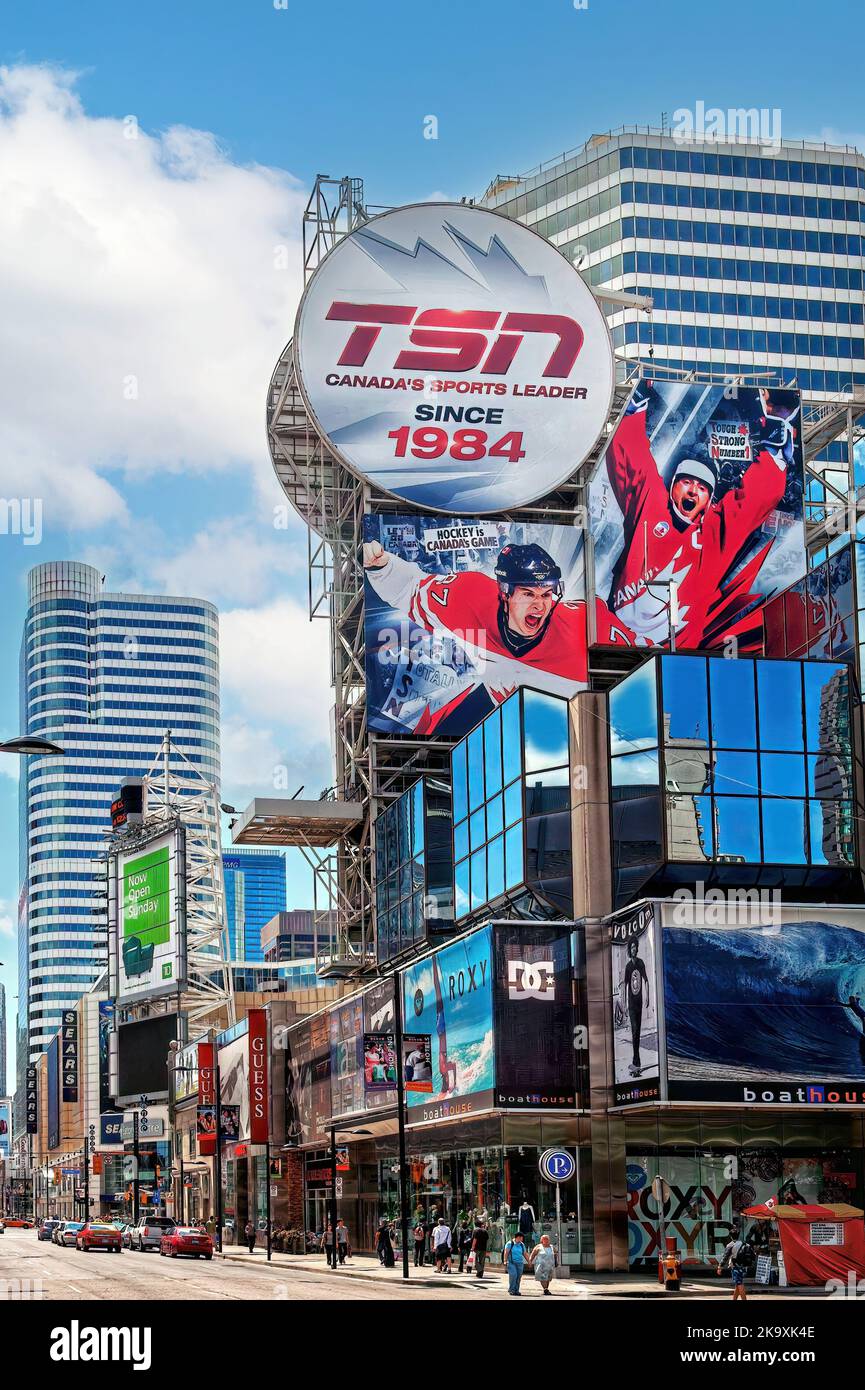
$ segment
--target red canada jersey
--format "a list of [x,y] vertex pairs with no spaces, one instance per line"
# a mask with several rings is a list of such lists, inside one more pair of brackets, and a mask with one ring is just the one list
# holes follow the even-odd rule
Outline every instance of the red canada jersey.
[[677,582],[680,623],[676,638],[679,646],[699,647],[707,624],[707,616],[721,598],[721,584],[745,543],[782,501],[786,485],[786,468],[764,449],[744,474],[740,486],[729,490],[719,501],[711,503],[698,520],[689,525],[679,522],[673,509],[667,487],[654,460],[646,432],[646,412],[638,411],[623,417],[607,450],[607,469],[613,491],[623,515],[625,545],[614,569],[608,606],[643,643],[665,643],[668,639],[668,590],[651,586]]

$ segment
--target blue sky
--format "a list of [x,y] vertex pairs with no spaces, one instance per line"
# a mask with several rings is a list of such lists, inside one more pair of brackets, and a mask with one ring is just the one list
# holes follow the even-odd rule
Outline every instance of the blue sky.
[[[300,214],[315,173],[362,175],[371,205],[480,194],[496,173],[519,172],[620,123],[659,124],[661,113],[695,105],[780,107],[784,137],[863,141],[858,65],[845,56],[861,49],[861,21],[852,5],[730,1],[722,7],[613,0],[476,3],[302,5],[296,0],[151,0],[148,5],[40,0],[39,5],[6,7],[0,47],[0,179],[8,193],[0,210],[0,265],[5,307],[0,333],[0,497],[38,497],[44,506],[41,544],[0,534],[0,736],[17,732],[17,655],[28,566],[54,558],[82,558],[101,565],[111,587],[197,594],[215,600],[223,614],[225,797],[237,806],[270,789],[274,774],[315,793],[329,782],[326,633],[305,627],[306,541],[300,524],[273,525],[281,499],[263,441],[264,393],[272,364],[289,336],[300,282]],[[0,971],[13,1013],[15,947],[10,920],[17,895],[17,802],[11,765],[0,775]],[[307,873],[292,861],[289,893],[298,906],[309,898]],[[438,119],[438,139],[423,138],[428,116]]]

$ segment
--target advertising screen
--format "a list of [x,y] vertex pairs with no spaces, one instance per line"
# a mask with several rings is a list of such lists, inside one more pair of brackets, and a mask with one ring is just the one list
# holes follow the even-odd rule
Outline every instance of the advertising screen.
[[[363,994],[363,1018],[365,1031],[393,1034],[396,1026],[397,988],[396,976],[384,979],[372,986]],[[367,1110],[381,1108],[396,1103],[397,1095],[395,1083],[388,1088],[365,1089],[364,1103]]]
[[395,1034],[389,1033],[365,1033],[363,1037],[363,1054],[364,1086],[367,1091],[386,1091],[393,1088],[397,1083]]
[[573,1109],[576,1103],[575,1020],[572,998],[571,928],[555,929],[523,921],[518,924],[495,924],[492,931],[495,945],[495,1012],[496,1100],[499,1106]]
[[8,1098],[0,1099],[0,1158],[9,1158],[11,1153],[12,1133],[12,1107],[11,1102]]
[[98,1032],[100,1109],[107,1109],[111,1100],[110,1087],[110,1036],[114,1029],[115,1013],[115,1005],[113,1000],[101,1000],[98,1006]]
[[364,517],[365,634],[368,725],[384,733],[420,736],[463,736],[522,683],[568,698],[587,685],[587,638],[583,536],[576,528],[505,521],[462,521],[452,516],[380,515]]
[[484,209],[438,202],[398,208],[371,220],[337,243],[312,276],[299,306],[293,350],[301,389],[316,426],[346,465],[380,489],[420,507],[472,515],[494,513],[530,504],[563,483],[587,457],[606,421],[613,392],[613,353],[605,317],[578,271],[553,245],[520,223]]
[[183,904],[178,902],[182,866],[179,859],[180,837],[176,831],[140,851],[118,855],[118,998],[124,1000],[177,991],[185,981],[185,938]]
[[731,925],[675,925],[675,907],[664,908],[663,947],[664,1008],[669,1095],[671,1099],[740,1102],[755,1106],[776,1104],[851,1105],[865,1104],[865,926],[857,909],[785,908],[773,908],[772,919],[756,925],[739,924],[731,911]]
[[590,532],[593,540],[595,590],[636,645],[669,645],[670,585],[674,584],[678,610],[677,650],[720,647],[734,635],[742,652],[762,648],[760,611],[765,602],[805,574],[801,401],[798,391],[640,380],[590,485]]
[[630,912],[615,919],[610,925],[614,1059],[614,1100],[617,1105],[638,1103],[660,1098],[659,1048],[655,953],[656,946],[655,911],[651,904],[640,904]]
[[249,1140],[250,1112],[249,1079],[249,1034],[245,1031],[226,1045],[219,1047],[220,1096],[223,1113],[227,1107],[237,1107],[239,1119],[239,1138]]
[[331,1062],[331,1090],[334,1114],[350,1114],[364,1109],[364,1033],[362,1000],[358,998],[333,1009],[330,1015]]
[[418,1122],[490,1109],[495,1099],[492,988],[492,938],[490,928],[484,928],[408,967],[403,976],[405,1032],[430,1036],[432,1057],[432,1095],[408,1090],[406,1096],[409,1121]]
[[118,1101],[137,1100],[143,1094],[153,1097],[167,1095],[169,1044],[177,1038],[177,1013],[170,1013],[120,1025],[118,1031]]

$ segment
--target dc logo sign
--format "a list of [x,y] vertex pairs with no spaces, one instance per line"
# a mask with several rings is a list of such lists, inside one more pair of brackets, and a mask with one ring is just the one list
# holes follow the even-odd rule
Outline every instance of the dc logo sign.
[[508,996],[510,1000],[517,1001],[536,999],[552,1003],[555,999],[555,969],[553,961],[526,962],[518,960],[509,960],[508,965]]

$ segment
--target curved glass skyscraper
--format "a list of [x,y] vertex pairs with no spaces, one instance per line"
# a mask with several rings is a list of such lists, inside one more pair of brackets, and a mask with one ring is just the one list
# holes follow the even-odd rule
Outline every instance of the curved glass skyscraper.
[[19,1004],[17,1073],[20,1088],[26,1063],[45,1047],[59,1025],[62,1008],[73,1005],[104,967],[107,949],[101,900],[95,899],[95,863],[110,828],[110,805],[124,776],[144,775],[151,767],[166,729],[171,729],[172,743],[206,779],[220,783],[218,613],[212,604],[198,599],[103,592],[99,570],[75,561],[40,564],[29,572],[29,601],[22,642],[20,675],[22,732],[41,734],[62,745],[66,756],[29,757],[23,761],[20,796]]

